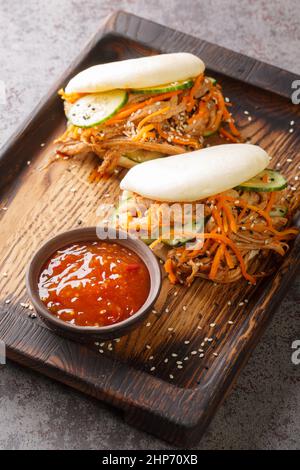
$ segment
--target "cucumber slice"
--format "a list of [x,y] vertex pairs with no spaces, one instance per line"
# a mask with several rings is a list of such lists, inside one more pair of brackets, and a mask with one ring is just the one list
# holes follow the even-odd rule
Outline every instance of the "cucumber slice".
[[161,153],[156,151],[150,151],[142,149],[138,149],[131,152],[125,153],[124,156],[137,163],[141,163],[147,161],[159,158],[164,157],[164,154]]
[[208,79],[212,82],[213,85],[216,85],[217,84],[217,80],[215,78],[211,77],[205,77]]
[[[287,182],[283,175],[277,171],[269,169],[266,169],[253,178],[242,184],[237,186],[236,189],[244,190],[248,191],[265,192],[280,191],[287,187]],[[268,182],[264,182],[266,174],[268,178]]]
[[81,98],[74,103],[71,108],[67,110],[67,118],[75,126],[83,128],[87,128],[95,126],[104,122],[116,114],[119,109],[127,103],[128,96],[127,92],[123,90],[115,90],[107,92],[90,94]]
[[283,217],[287,214],[288,210],[286,207],[273,207],[275,208],[270,211],[270,216],[273,217]]
[[187,89],[191,88],[194,84],[194,80],[190,79],[188,80],[175,82],[159,86],[153,87],[149,87],[142,89],[132,89],[131,92],[133,93],[137,93],[146,94],[151,93],[156,94],[170,92],[178,90]]

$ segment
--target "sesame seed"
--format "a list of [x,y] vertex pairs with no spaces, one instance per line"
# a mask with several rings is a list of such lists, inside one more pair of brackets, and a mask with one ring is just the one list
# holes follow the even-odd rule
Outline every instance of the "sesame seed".
[[178,365],[182,364],[182,361],[176,361],[176,364],[180,364]]
[[248,121],[252,121],[252,117],[250,116],[248,116]]
[[196,355],[197,354],[197,350],[196,352],[195,350],[191,352],[191,355]]
[[178,357],[178,354],[174,353],[170,354],[173,356],[171,357]]
[[292,129],[291,127],[289,130],[289,133],[293,133],[294,131],[293,127]]
[[216,358],[218,355],[218,353],[214,352],[213,354]]
[[3,272],[5,273],[2,273],[3,278],[4,277],[8,277],[8,273],[7,272]]
[[168,330],[170,332],[174,330],[174,328],[173,327],[169,327]]
[[244,113],[245,115],[249,115],[249,111],[245,110]]
[[184,343],[185,344],[189,344],[191,342],[189,340],[185,340]]
[[154,358],[154,356],[152,354],[149,358],[149,360],[153,360]]
[[150,350],[151,348],[151,346],[147,344],[146,347],[146,349]]
[[76,188],[71,188],[70,191],[71,193],[75,193],[76,192]]
[[186,311],[188,309],[186,308],[188,307],[184,306],[182,307],[183,311]]
[[240,302],[239,305],[239,306],[243,306],[244,304],[244,302]]
[[102,355],[104,353],[103,349],[99,349],[99,351]]
[[287,161],[289,163],[293,161],[293,159],[289,158],[285,161]]
[[157,311],[153,309],[152,312],[152,313],[156,314],[157,312]]
[[233,325],[234,323],[234,322],[230,320],[229,319],[228,324]]
[[290,120],[290,124],[292,127],[295,123],[295,121],[293,119],[291,122]]
[[291,189],[292,191],[296,191],[298,189],[294,186],[292,186]]
[[150,327],[151,325],[151,323],[149,321],[146,325],[146,327]]
[[154,371],[155,370],[155,366],[154,366],[150,368],[150,371]]
[[165,310],[166,313],[169,313],[169,309],[167,307]]
[[178,294],[178,292],[176,290],[174,293],[174,296],[177,296]]
[[213,340],[213,338],[208,338],[207,340],[208,342],[212,342]]
[[202,330],[202,327],[200,326],[198,326],[197,329]]
[[185,358],[184,356],[184,361],[187,361],[189,359],[187,355]]
[[227,304],[228,305],[230,306],[231,305],[231,301],[228,301]]
[[168,360],[170,359],[166,358],[164,359],[164,363],[168,363]]
[[169,376],[170,379],[174,379],[174,377],[171,373]]
[[8,299],[4,301],[6,302],[4,303],[9,304],[11,301],[11,299]]
[[204,354],[202,352],[199,356],[199,358],[203,358],[204,356]]
[[44,147],[45,145],[45,143],[41,143],[40,146],[40,147]]
[[211,323],[210,326],[211,328],[215,327],[216,324],[215,323]]
[[31,163],[30,159],[28,162],[27,160],[27,162],[28,167]]
[[183,367],[183,365],[177,365],[178,370],[179,369],[182,369]]
[[2,207],[3,212],[4,211],[7,211],[8,209],[8,208],[4,206],[5,207]]

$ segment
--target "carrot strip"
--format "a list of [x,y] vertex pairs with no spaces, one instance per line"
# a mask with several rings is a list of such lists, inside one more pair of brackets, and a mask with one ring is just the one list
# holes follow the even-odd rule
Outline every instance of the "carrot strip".
[[167,106],[163,108],[149,115],[148,115],[140,121],[137,127],[138,130],[148,121],[152,119],[154,117],[158,115],[162,114],[170,109],[170,106]]
[[130,104],[126,106],[123,107],[119,113],[118,113],[110,119],[105,122],[105,125],[109,125],[120,120],[123,120],[134,112],[145,107],[145,106],[153,104],[153,103],[167,99],[182,93],[182,90],[176,90],[176,91],[164,93],[154,97],[152,97],[142,102],[134,104]]
[[[275,200],[275,192],[271,192],[269,200],[265,210],[268,214],[271,210],[274,204]],[[269,182],[268,181],[268,175],[264,175],[265,178],[265,176],[267,177],[267,181],[263,181],[265,182]]]
[[209,275],[209,279],[213,280],[216,278],[217,272],[219,268],[221,262],[224,255],[225,245],[221,244],[218,249],[214,258]]
[[168,277],[170,281],[172,284],[176,284],[177,280],[176,274],[174,272],[174,268],[172,260],[170,259],[171,258],[167,259],[164,265],[165,270],[168,275]]
[[234,267],[234,263],[232,257],[226,247],[225,249],[225,257],[227,264],[230,269],[233,269]]

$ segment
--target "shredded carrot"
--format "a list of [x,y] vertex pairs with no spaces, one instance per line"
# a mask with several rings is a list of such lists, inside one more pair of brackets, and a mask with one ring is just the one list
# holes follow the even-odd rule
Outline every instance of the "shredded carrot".
[[225,257],[227,264],[230,269],[233,269],[234,267],[235,266],[231,255],[227,249],[226,247],[225,249]]
[[171,258],[167,259],[164,265],[165,270],[168,275],[168,277],[170,281],[172,284],[176,284],[177,280],[176,274],[174,272],[174,268],[172,260],[170,259]]
[[240,140],[239,139],[231,134],[222,127],[222,128],[219,129],[219,133],[232,142],[236,143]]
[[237,231],[237,227],[236,222],[233,215],[231,210],[228,206],[226,202],[225,198],[221,197],[220,201],[221,203],[222,208],[224,211],[226,215],[227,219],[229,223],[229,226],[232,232],[236,233]]
[[138,130],[148,121],[152,119],[152,118],[156,116],[164,113],[170,109],[170,106],[167,106],[163,108],[158,110],[158,111],[151,113],[153,114],[148,115],[140,121],[137,127]]
[[163,130],[159,122],[156,126],[158,132],[160,136],[166,139],[170,138],[171,135],[172,137],[172,142],[181,145],[187,146],[191,146],[195,148],[199,148],[200,147],[200,143],[199,143],[194,139],[188,138],[184,138],[174,133],[170,134],[167,132],[163,131]]
[[154,127],[154,125],[153,124],[149,124],[149,125],[142,127],[137,134],[133,137],[132,138],[133,141],[136,141],[141,140],[141,139],[146,137],[147,133],[153,129]]
[[[270,195],[268,203],[266,209],[265,209],[268,214],[271,210],[274,204],[275,200],[275,196],[276,196],[275,192],[271,192]],[[266,176],[267,177],[267,181],[263,181],[266,183],[268,182],[268,175],[265,174],[263,178]]]
[[164,93],[159,95],[157,95],[146,100],[145,101],[134,104],[130,104],[126,106],[123,107],[119,113],[118,113],[113,117],[105,122],[106,126],[116,122],[120,120],[122,120],[129,116],[134,112],[147,106],[159,101],[162,101],[182,93],[182,90],[176,90],[176,91]]
[[227,201],[229,201],[233,202],[235,206],[241,207],[245,207],[257,213],[267,221],[268,225],[272,226],[272,220],[268,213],[265,211],[257,207],[247,203],[248,202],[241,200],[243,199],[236,199],[230,196],[224,196]]
[[224,255],[225,245],[221,244],[217,250],[216,254],[213,260],[209,276],[210,279],[213,280],[215,279],[221,262]]

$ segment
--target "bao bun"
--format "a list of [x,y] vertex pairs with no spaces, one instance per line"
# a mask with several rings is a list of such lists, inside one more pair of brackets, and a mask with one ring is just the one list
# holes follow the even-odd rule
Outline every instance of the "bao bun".
[[121,189],[136,193],[146,198],[168,202],[188,202],[200,200],[233,188],[255,176],[267,167],[269,160],[268,154],[259,146],[247,144],[226,144],[207,148],[192,152],[174,156],[162,158],[142,163],[130,169],[120,184]]
[[156,86],[184,80],[195,77],[205,70],[205,66],[202,60],[190,53],[175,53],[171,54],[164,54],[103,64],[97,65],[84,70],[74,77],[68,84],[65,89],[65,93],[87,93],[102,92],[117,89],[136,89]]

